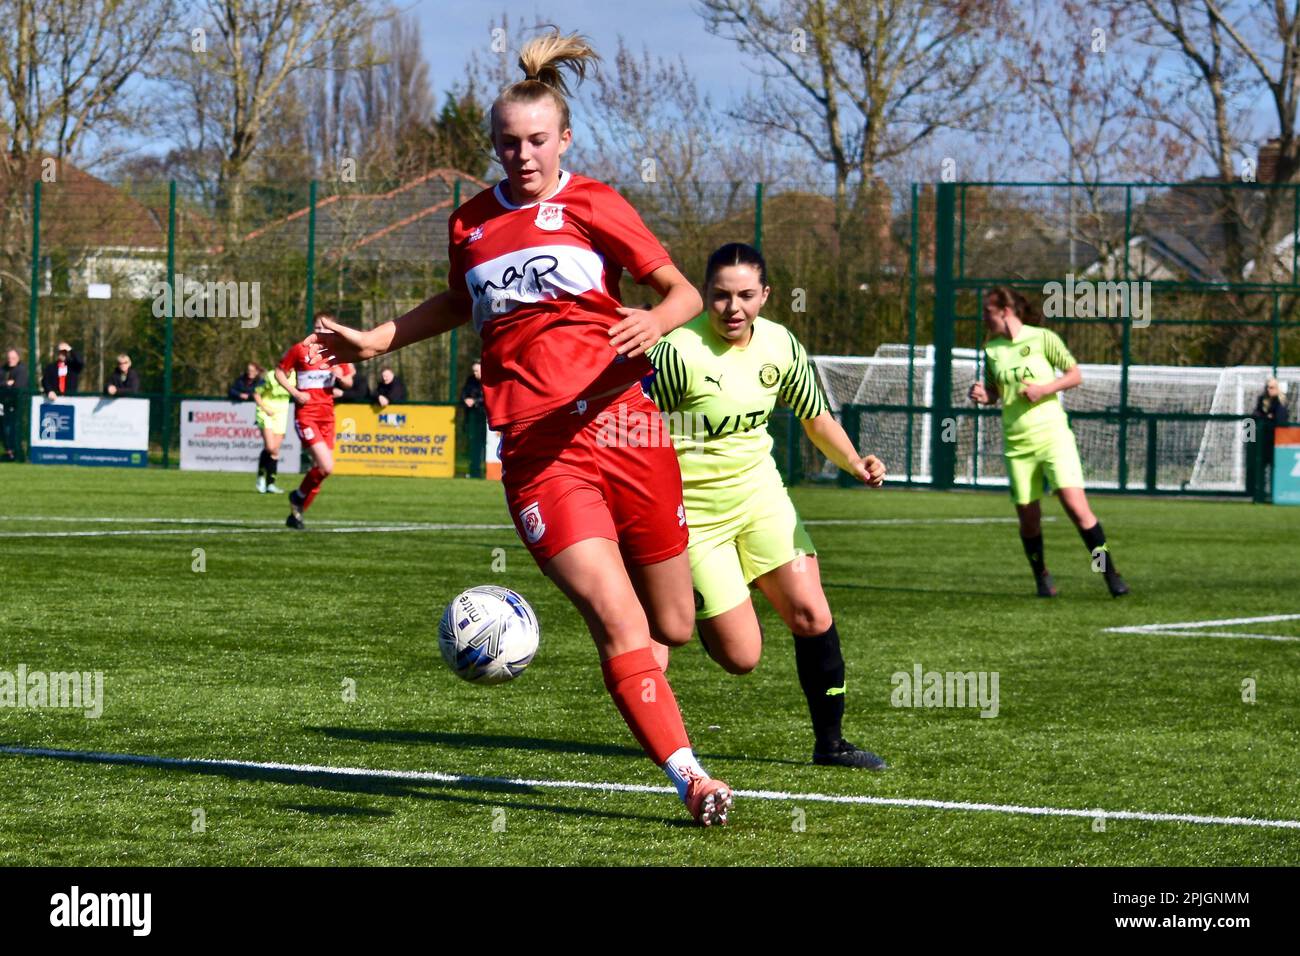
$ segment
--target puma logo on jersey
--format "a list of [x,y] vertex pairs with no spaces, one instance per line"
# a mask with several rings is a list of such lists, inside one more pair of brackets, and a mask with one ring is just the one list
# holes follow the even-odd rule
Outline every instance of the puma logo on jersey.
[[705,375],[703,379],[707,382],[712,382],[718,389],[720,393],[721,389],[721,378],[722,376],[721,372],[717,378],[711,376]]

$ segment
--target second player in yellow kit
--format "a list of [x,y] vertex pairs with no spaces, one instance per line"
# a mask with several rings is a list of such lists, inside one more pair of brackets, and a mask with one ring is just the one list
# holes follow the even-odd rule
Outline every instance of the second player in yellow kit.
[[1012,500],[1017,510],[1023,547],[1036,581],[1038,596],[1050,598],[1058,594],[1052,577],[1045,564],[1040,504],[1045,482],[1056,493],[1092,556],[1092,569],[1103,574],[1110,593],[1117,598],[1130,592],[1114,565],[1101,524],[1088,505],[1077,445],[1058,394],[1082,383],[1081,369],[1058,335],[1035,324],[1040,317],[1026,298],[1017,291],[999,286],[985,295],[983,317],[990,338],[985,347],[985,382],[972,384],[968,397],[980,404],[1002,403],[1004,450]]
[[845,741],[840,734],[847,686],[838,633],[821,585],[814,546],[797,513],[772,458],[768,420],[778,400],[792,409],[812,441],[830,460],[873,487],[883,483],[885,466],[873,456],[862,457],[829,411],[803,347],[787,329],[758,315],[770,292],[763,257],[751,247],[734,242],[715,251],[707,263],[704,293],[706,313],[666,335],[649,354],[656,371],[649,391],[667,419],[682,473],[683,498],[690,536],[688,546],[700,636],[711,657],[732,673],[746,673],[758,665],[763,638],[749,592],[751,582],[763,592],[794,635],[797,668],[814,727],[814,763],[869,769],[883,769],[884,760]]

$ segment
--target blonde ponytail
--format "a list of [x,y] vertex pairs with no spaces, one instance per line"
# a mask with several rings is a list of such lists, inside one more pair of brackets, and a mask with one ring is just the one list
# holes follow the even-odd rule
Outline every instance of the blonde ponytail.
[[564,35],[556,28],[551,32],[535,37],[528,41],[521,50],[518,63],[525,75],[524,79],[511,84],[502,90],[492,107],[493,127],[498,106],[504,103],[531,103],[548,96],[552,98],[560,115],[560,131],[570,127],[570,114],[566,97],[570,91],[564,75],[565,69],[581,82],[600,59],[585,37],[577,33]]

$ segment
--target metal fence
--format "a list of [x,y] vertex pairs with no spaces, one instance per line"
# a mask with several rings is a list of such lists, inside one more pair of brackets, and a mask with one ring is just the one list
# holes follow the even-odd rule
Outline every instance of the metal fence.
[[[619,185],[691,279],[699,282],[709,250],[726,241],[749,240],[764,249],[774,290],[764,314],[793,328],[815,359],[834,410],[864,451],[880,454],[900,481],[940,488],[1004,484],[997,411],[971,407],[964,393],[982,369],[982,293],[998,284],[1020,289],[1045,306],[1062,286],[1045,324],[1059,332],[1084,367],[1086,385],[1065,395],[1091,486],[1122,491],[1247,494],[1253,466],[1242,428],[1266,374],[1278,375],[1292,398],[1300,393],[1296,233],[1300,232],[1300,186],[1271,184],[875,183],[838,211],[830,189],[784,183],[635,183]],[[107,183],[67,167],[67,174],[10,194],[0,266],[0,313],[6,345],[24,343],[32,394],[57,341],[68,339],[87,360],[80,391],[100,393],[119,350],[130,354],[154,405],[154,459],[165,466],[176,463],[178,401],[194,395],[221,394],[250,359],[268,367],[308,329],[312,312],[326,308],[348,323],[370,326],[399,314],[446,286],[446,218],[484,184],[443,170],[406,183],[254,183],[244,187],[237,216],[213,184]],[[480,342],[470,326],[386,358],[418,402],[455,402]],[[834,475],[786,414],[773,418],[774,452],[788,481]],[[1109,294],[1102,306],[1077,295],[1091,284]],[[625,279],[624,301],[640,302],[646,294]],[[27,433],[25,401],[17,401],[18,434]]]

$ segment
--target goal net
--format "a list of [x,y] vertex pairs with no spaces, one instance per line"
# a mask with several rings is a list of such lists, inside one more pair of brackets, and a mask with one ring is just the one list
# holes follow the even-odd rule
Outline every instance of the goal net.
[[[913,411],[910,420],[905,405],[928,406],[934,383],[934,346],[883,345],[870,357],[814,356],[812,360],[833,411],[838,415],[844,405],[887,405],[899,408],[861,413],[859,433],[851,436],[861,451],[878,455],[887,463],[891,477],[906,478],[909,449],[913,481],[931,481],[930,443],[933,428],[946,428],[957,444],[955,482],[969,485],[1006,486],[1000,418],[961,413],[975,408],[966,395],[971,383],[982,377],[983,365],[976,349],[958,348],[952,351],[952,406],[957,413],[949,422],[935,422],[927,411]],[[1191,420],[1156,420],[1154,439],[1147,419],[1130,417],[1126,437],[1126,489],[1145,489],[1149,451],[1154,440],[1155,485],[1159,490],[1245,492],[1249,428],[1247,422],[1272,367],[1244,366],[1225,368],[1132,365],[1128,369],[1129,412],[1237,416],[1235,421]],[[1088,487],[1118,488],[1119,473],[1121,365],[1082,364],[1083,384],[1061,395],[1067,411],[1110,413],[1108,418],[1076,418],[1072,420]],[[1300,368],[1280,368],[1277,375],[1289,406],[1300,392]],[[806,471],[828,479],[835,477],[835,465],[823,460]]]

